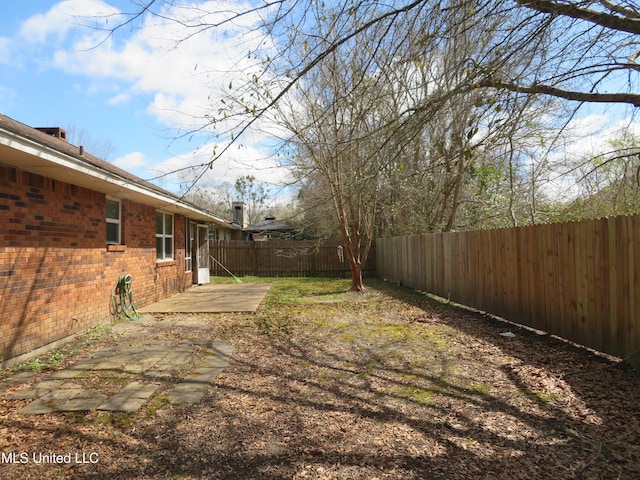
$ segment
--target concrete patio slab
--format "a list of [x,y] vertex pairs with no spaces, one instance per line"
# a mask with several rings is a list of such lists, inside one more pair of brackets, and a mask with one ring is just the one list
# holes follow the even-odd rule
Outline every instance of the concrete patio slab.
[[2,385],[6,388],[10,388],[17,385],[24,383],[31,383],[34,377],[34,373],[32,372],[27,371],[18,373],[12,375],[1,379]]
[[59,388],[44,395],[43,395],[20,410],[19,413],[24,414],[41,414],[50,413],[56,411],[61,411],[62,406],[69,400],[79,395],[84,390],[78,386],[72,386],[69,388]]
[[137,310],[141,313],[221,313],[244,312],[255,312],[258,308],[271,288],[270,284],[208,284],[190,288],[186,291]]
[[191,372],[183,379],[182,383],[193,385],[207,385],[213,381],[223,370],[223,368],[205,368],[197,368]]
[[167,397],[170,403],[176,405],[191,403],[197,403],[201,401],[204,396],[205,390],[204,388],[196,388],[192,385],[183,383],[178,385],[169,392],[168,391]]
[[9,398],[14,399],[35,399],[43,396],[49,393],[53,390],[58,388],[65,382],[62,380],[46,380],[40,382],[25,389],[19,390],[10,395]]
[[139,382],[132,382],[115,395],[109,398],[103,403],[96,408],[102,410],[130,412],[136,412],[145,401],[150,398],[160,385],[158,384],[143,384]]
[[105,402],[108,398],[107,396],[96,390],[83,390],[81,393],[59,405],[56,410],[59,411],[85,411],[97,409],[99,405]]

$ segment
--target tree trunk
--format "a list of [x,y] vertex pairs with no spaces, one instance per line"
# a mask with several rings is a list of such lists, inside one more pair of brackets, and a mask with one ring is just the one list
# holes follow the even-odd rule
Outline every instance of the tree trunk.
[[351,275],[352,280],[351,291],[360,292],[364,291],[364,288],[362,274],[362,269],[363,265],[361,263],[355,264],[350,261],[350,265]]
[[[344,243],[346,256],[349,263],[352,281],[351,291],[362,292],[364,288],[362,277],[362,270],[367,258],[361,259],[360,254],[360,234],[358,226],[354,224],[353,237],[349,231],[347,215],[341,199],[334,199],[336,208],[340,222],[340,227]],[[367,242],[371,241],[368,237]],[[368,254],[368,248],[366,253]]]

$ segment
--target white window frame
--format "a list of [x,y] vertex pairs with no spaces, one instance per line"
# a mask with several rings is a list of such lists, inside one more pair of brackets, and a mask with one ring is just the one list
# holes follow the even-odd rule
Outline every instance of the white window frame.
[[190,219],[185,217],[185,272],[193,272],[193,244],[195,240],[192,235],[194,230],[193,227],[196,224]]
[[[105,214],[106,224],[113,224],[117,225],[117,240],[115,241],[106,239],[106,244],[116,245],[120,245],[122,242],[122,204],[120,199],[108,196],[106,196],[105,209]],[[106,208],[106,202],[110,202],[109,201],[118,203],[118,218],[116,219],[107,217]]]
[[[161,234],[156,231],[156,239],[158,238],[162,239],[161,246],[162,244],[162,252],[158,252],[157,244],[157,239],[156,241],[156,261],[159,262],[173,261],[174,259],[175,244],[174,243],[174,234],[173,234],[175,226],[174,223],[174,215],[171,213],[164,212],[160,210],[156,210],[156,223],[157,221],[157,215],[162,214],[163,221]],[[172,248],[171,254],[167,256],[167,252],[165,250],[166,239],[171,239]],[[169,217],[171,222],[171,234],[167,233],[166,222],[167,217]]]

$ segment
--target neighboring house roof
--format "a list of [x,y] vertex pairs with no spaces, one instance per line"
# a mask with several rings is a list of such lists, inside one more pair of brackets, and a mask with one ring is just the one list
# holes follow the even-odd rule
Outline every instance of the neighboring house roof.
[[263,221],[250,225],[242,230],[250,233],[267,233],[286,232],[290,232],[294,230],[293,228],[283,222],[277,220],[272,216],[267,216]]
[[128,199],[173,213],[177,213],[193,219],[213,223],[230,228],[234,228],[229,222],[180,198],[172,193],[161,188],[83,150],[83,147],[74,145],[0,114],[0,163],[58,180],[124,199]]

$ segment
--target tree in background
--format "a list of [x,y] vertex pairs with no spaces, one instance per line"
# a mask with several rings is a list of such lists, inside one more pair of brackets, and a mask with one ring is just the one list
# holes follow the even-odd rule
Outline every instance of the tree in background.
[[[535,95],[546,95],[577,102],[618,103],[640,106],[640,93],[636,91],[638,74],[638,43],[640,7],[631,0],[584,2],[580,0],[491,0],[485,1],[465,0],[455,3],[432,0],[408,0],[386,3],[370,0],[318,4],[311,0],[281,0],[256,4],[239,3],[226,5],[224,19],[216,18],[216,23],[207,22],[206,6],[185,6],[179,15],[171,13],[171,7],[180,6],[171,0],[131,1],[135,8],[125,15],[125,20],[105,33],[109,35],[153,16],[160,22],[175,21],[187,29],[189,37],[219,29],[244,17],[261,18],[260,22],[250,22],[254,30],[264,36],[264,45],[277,45],[279,53],[261,59],[260,52],[249,52],[249,57],[266,67],[263,72],[272,72],[274,66],[285,81],[277,80],[281,87],[270,92],[268,105],[249,106],[250,113],[262,115],[305,75],[322,63],[329,54],[358,35],[364,34],[373,40],[372,31],[382,36],[375,39],[373,43],[387,43],[395,36],[395,42],[409,41],[415,46],[450,37],[461,24],[481,31],[484,25],[500,25],[499,29],[488,28],[488,34],[479,38],[478,52],[466,59],[468,70],[466,82],[469,87],[511,91]],[[414,19],[423,19],[428,16],[430,20],[419,38],[396,36],[397,26],[410,25]],[[331,42],[305,34],[314,29],[319,20],[328,20],[337,27]],[[296,64],[278,64],[279,54],[305,44],[305,55],[298,55]],[[273,86],[273,77],[269,74],[257,79],[251,75],[250,82]],[[245,108],[249,99],[236,95],[243,87],[230,96]],[[608,81],[619,81],[616,93],[607,92]],[[331,18],[317,16],[319,8],[331,11]],[[449,13],[455,10],[459,13],[452,24]],[[390,48],[393,52],[401,44],[393,43]],[[208,116],[209,121],[216,121],[215,116]]]
[[619,137],[608,142],[610,148],[605,152],[589,156],[575,169],[576,185],[579,190],[579,197],[564,208],[559,208],[562,217],[576,220],[624,214],[634,214],[640,212],[640,139],[628,131],[623,131]]
[[235,182],[234,187],[235,194],[234,201],[241,201],[247,204],[248,210],[248,218],[249,224],[253,224],[257,223],[263,219],[269,207],[268,202],[270,194],[270,187],[265,183],[261,182],[257,182],[255,177],[251,175],[240,176]]
[[[534,117],[551,117],[554,103],[514,92],[464,87],[470,69],[468,60],[476,55],[490,55],[482,50],[483,39],[491,36],[502,29],[500,17],[479,29],[469,20],[467,10],[450,7],[443,15],[442,22],[451,26],[449,35],[431,40],[407,42],[403,49],[392,52],[398,60],[395,64],[390,60],[380,62],[395,67],[383,72],[387,77],[386,87],[391,98],[386,118],[401,118],[408,108],[415,112],[405,121],[393,140],[398,156],[386,166],[380,202],[378,235],[394,235],[476,228],[483,225],[514,225],[523,221],[523,212],[527,206],[529,179],[527,147],[532,140],[546,134]],[[425,23],[433,19],[430,13],[424,23],[415,23],[402,29],[413,39],[422,39]],[[515,58],[509,68],[516,70]]]
[[78,129],[72,125],[66,127],[67,141],[72,144],[83,147],[86,151],[106,161],[110,161],[116,150],[115,146],[110,141],[97,140],[91,136],[88,132],[83,129]]
[[201,181],[194,185],[192,184],[192,180],[187,178],[183,182],[192,188],[183,196],[186,200],[224,219],[231,220],[231,207],[233,199],[233,188],[230,182],[203,182]]
[[241,201],[247,204],[249,224],[260,222],[270,210],[278,210],[285,207],[279,205],[271,196],[271,190],[270,185],[264,182],[258,182],[254,176],[250,175],[238,177],[232,186],[230,182],[200,182],[194,185],[189,176],[191,172],[187,171],[182,183],[191,187],[184,197],[188,201],[225,219],[232,219],[232,202]]

